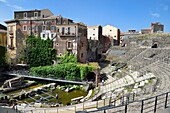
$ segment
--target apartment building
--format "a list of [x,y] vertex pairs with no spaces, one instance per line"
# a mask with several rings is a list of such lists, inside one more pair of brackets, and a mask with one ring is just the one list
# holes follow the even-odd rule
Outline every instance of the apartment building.
[[87,31],[88,47],[88,61],[98,61],[96,60],[100,59],[102,53],[103,45],[102,46],[103,42],[102,32],[102,28],[99,24],[99,26],[89,26],[87,27]]
[[111,41],[111,45],[114,46],[115,45],[119,45],[120,43],[120,30],[119,29],[115,27],[110,25],[105,25],[107,26],[104,26],[102,31],[102,35],[106,37],[109,37]]
[[[29,35],[39,36],[43,39],[45,40],[45,39],[49,38],[54,40],[54,43],[57,43],[55,38],[57,37],[58,38],[59,37],[64,40],[68,39],[69,40],[73,40],[73,38],[76,39],[77,46],[78,45],[80,45],[80,41],[77,41],[79,38],[83,38],[87,39],[86,35],[88,34],[86,33],[84,33],[87,28],[86,27],[85,25],[83,26],[85,29],[82,29],[78,23],[74,23],[73,20],[67,18],[63,18],[61,15],[57,16],[53,15],[53,14],[50,10],[46,9],[40,10],[34,9],[36,10],[20,11],[15,11],[14,14],[14,19],[5,21],[5,22],[7,25],[7,50],[11,57],[11,62],[16,63],[18,62],[18,60],[21,50],[24,48],[25,44],[26,36]],[[81,52],[80,51],[87,51],[79,48],[76,48],[77,51],[72,53],[77,53],[79,60],[81,60]],[[54,46],[57,50],[57,55],[62,55],[67,51],[62,51],[62,54],[59,53],[61,53],[59,49]],[[85,57],[85,52],[83,52],[83,60],[79,62],[84,62],[86,58]],[[66,44],[62,44],[60,45],[65,45],[66,48]],[[80,52],[80,55],[78,54]],[[84,30],[84,32],[83,31],[81,30]]]
[[57,27],[57,34],[58,34],[55,40],[54,44],[54,48],[56,49],[58,57],[64,55],[66,51],[67,51],[73,54],[77,55],[79,62],[85,63],[87,60],[87,30],[87,26],[82,23],[75,23],[71,20],[66,20],[68,21],[63,20],[62,22],[65,24],[59,24],[55,27]]

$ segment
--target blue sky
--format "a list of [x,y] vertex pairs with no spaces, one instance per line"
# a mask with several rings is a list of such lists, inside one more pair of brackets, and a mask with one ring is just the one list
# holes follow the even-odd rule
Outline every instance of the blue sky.
[[22,10],[43,9],[47,8],[51,10],[55,15],[59,15],[60,14],[64,17],[72,19],[77,22],[82,22],[89,26],[96,25],[101,25],[103,26],[109,24],[114,26],[118,28],[122,31],[124,32],[128,30],[129,29],[135,29],[139,31],[143,28],[149,28],[151,22],[160,22],[165,25],[165,32],[170,32],[170,0],[0,0],[0,23],[4,24],[3,21],[11,19],[13,19],[13,12],[15,11]]

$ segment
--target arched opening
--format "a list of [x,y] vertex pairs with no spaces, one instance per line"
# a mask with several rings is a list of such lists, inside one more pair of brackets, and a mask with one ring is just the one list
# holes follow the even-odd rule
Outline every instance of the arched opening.
[[87,81],[91,81],[95,82],[96,74],[93,72],[89,72],[86,77]]
[[156,43],[154,43],[151,48],[158,48],[158,44]]

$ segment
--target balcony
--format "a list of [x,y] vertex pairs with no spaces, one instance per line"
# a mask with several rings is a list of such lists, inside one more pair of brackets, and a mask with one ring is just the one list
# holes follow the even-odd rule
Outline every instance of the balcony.
[[75,33],[60,33],[60,36],[76,36]]

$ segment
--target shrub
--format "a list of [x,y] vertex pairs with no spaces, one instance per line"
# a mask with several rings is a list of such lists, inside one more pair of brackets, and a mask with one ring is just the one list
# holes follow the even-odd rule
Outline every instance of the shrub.
[[59,64],[55,66],[46,66],[32,67],[31,70],[31,75],[36,76],[45,77],[58,79],[59,78],[71,80],[78,80],[82,79],[81,80],[85,79],[86,75],[90,72],[95,69],[94,67],[86,65],[78,65],[74,63],[65,63],[63,64]]

